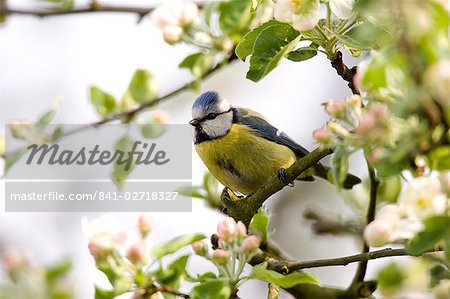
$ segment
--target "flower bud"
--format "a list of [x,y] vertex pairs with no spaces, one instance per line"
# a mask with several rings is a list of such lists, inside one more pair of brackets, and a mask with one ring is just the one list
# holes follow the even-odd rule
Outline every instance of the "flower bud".
[[362,99],[360,95],[358,95],[354,94],[346,99],[346,102],[349,107],[353,109],[358,109],[362,107]]
[[199,11],[197,6],[195,3],[189,2],[184,2],[180,13],[179,22],[181,26],[187,26],[193,23],[198,16]]
[[208,245],[205,239],[195,242],[191,245],[193,250],[197,255],[202,256],[206,256],[208,252]]
[[322,144],[328,144],[330,141],[330,134],[323,128],[321,128],[314,131],[313,132],[313,138],[318,142]]
[[141,237],[144,238],[150,233],[152,229],[152,225],[150,219],[147,215],[141,215],[138,220],[138,227]]
[[5,269],[10,275],[20,269],[28,265],[28,260],[25,255],[21,252],[17,250],[10,249],[6,249],[2,254],[2,258]]
[[241,247],[242,247],[242,251],[245,253],[251,254],[256,252],[258,250],[261,243],[261,242],[260,238],[254,235],[250,235],[252,236],[247,236],[243,241]]
[[229,257],[229,253],[226,251],[222,249],[217,249],[215,250],[214,250],[211,257],[214,262],[220,265],[225,265],[227,262]]
[[247,230],[244,224],[240,221],[238,221],[236,225],[236,230],[238,238],[244,238],[246,236],[247,232]]
[[392,225],[384,219],[385,220],[375,220],[367,225],[364,231],[364,238],[370,246],[378,247],[387,244],[390,240],[391,235],[393,231]]
[[147,261],[147,257],[145,253],[145,244],[142,242],[138,242],[133,244],[129,247],[129,248],[126,255],[129,260],[134,264],[141,264],[146,262]]
[[341,137],[345,137],[349,136],[349,133],[347,129],[346,129],[338,123],[330,121],[330,122],[327,123],[327,129],[334,134],[335,134]]
[[159,6],[161,7],[157,7],[151,14],[150,17],[152,24],[158,28],[163,29],[168,26],[174,26],[178,25],[178,21],[176,17],[169,7],[163,6]]
[[9,125],[11,133],[14,138],[21,139],[28,139],[30,136],[33,130],[33,123],[27,120],[11,120],[11,121]]
[[220,240],[226,243],[233,241],[236,235],[236,229],[237,231],[236,225],[237,225],[234,219],[230,217],[228,217],[221,221],[218,225],[217,229],[218,235]]
[[347,107],[346,102],[342,101],[334,100],[330,100],[322,105],[324,105],[324,107],[325,111],[332,117],[338,119],[342,119],[346,117],[346,111]]
[[90,242],[88,245],[88,248],[90,253],[96,261],[98,261],[103,258],[106,254],[107,251],[109,252],[109,250],[104,251],[106,250],[104,250],[94,242]]
[[169,44],[174,44],[180,41],[181,37],[183,33],[183,29],[179,26],[167,26],[162,29],[163,33],[163,37],[165,41]]
[[234,46],[235,45],[233,40],[229,38],[224,38],[221,42],[219,48],[220,46],[220,49],[227,53],[231,52],[233,50]]

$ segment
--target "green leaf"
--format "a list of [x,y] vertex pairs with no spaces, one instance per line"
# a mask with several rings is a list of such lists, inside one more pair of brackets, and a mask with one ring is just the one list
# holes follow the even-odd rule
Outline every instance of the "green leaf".
[[337,35],[342,43],[349,47],[361,50],[366,50],[372,48],[378,49],[390,43],[393,38],[392,34],[384,28],[377,26],[372,23],[368,22],[364,22],[352,28],[343,35]]
[[295,50],[291,52],[287,55],[287,59],[291,60],[292,61],[298,62],[307,60],[317,55],[318,51],[313,49],[318,49],[319,45],[315,43],[311,43],[308,47],[302,47]]
[[365,91],[374,91],[380,88],[387,87],[386,63],[383,57],[379,56],[374,57],[365,70],[361,82],[363,87]]
[[443,240],[447,240],[450,236],[450,216],[435,216],[424,220],[424,230],[420,232],[412,239],[410,244],[406,247],[408,254],[416,256],[420,256],[427,251],[432,249],[439,241]]
[[100,288],[96,286],[95,289],[95,299],[113,299],[116,297],[116,293],[112,290],[108,290],[100,289]]
[[56,110],[54,109],[50,109],[46,111],[38,118],[38,119],[36,123],[36,127],[41,130],[43,130],[47,125],[51,123],[51,122],[54,118],[56,114]]
[[271,20],[267,22],[254,29],[246,34],[241,41],[237,46],[235,52],[238,57],[243,61],[245,61],[246,57],[252,54],[253,52],[254,46],[257,38],[261,32],[269,27],[276,25],[280,25],[285,24],[275,20]]
[[197,275],[197,277],[195,277],[187,275],[186,277],[186,281],[193,282],[202,282],[208,280],[216,279],[217,277],[217,275],[215,273],[211,272],[207,272],[200,275]]
[[105,116],[109,114],[114,111],[116,105],[116,101],[114,97],[111,95],[103,91],[99,88],[95,86],[91,86],[89,90],[89,93],[91,102],[94,106],[98,114],[102,116]]
[[185,68],[189,70],[197,79],[202,78],[204,74],[208,72],[211,69],[213,61],[213,57],[200,52],[201,53],[196,53],[188,56],[179,64],[179,68]]
[[158,90],[158,86],[153,76],[149,71],[141,69],[137,69],[135,72],[129,85],[128,90],[133,99],[138,103],[140,103],[152,100],[157,97]]
[[246,28],[248,23],[250,19],[250,8],[252,3],[248,0],[230,0],[232,1],[221,2],[218,11],[220,12],[219,19],[219,25],[221,30],[226,33],[235,32],[241,31]]
[[173,253],[188,245],[205,238],[205,235],[201,234],[191,234],[189,235],[185,235],[174,238],[166,242],[155,245],[152,249],[151,254],[154,259],[159,259],[165,256]]
[[383,202],[394,203],[396,202],[401,190],[401,177],[398,175],[393,176],[387,177],[382,179],[377,191],[377,202],[379,203]]
[[151,274],[153,274],[157,282],[163,285],[171,287],[173,289],[178,290],[185,273],[186,266],[190,255],[183,255],[174,261],[165,269],[159,269],[155,272]]
[[65,259],[56,265],[52,267],[47,268],[45,274],[47,282],[48,281],[55,281],[55,280],[60,278],[65,275],[71,270],[72,266],[73,265],[71,260],[69,259]]
[[348,153],[345,147],[343,146],[337,146],[333,157],[332,164],[333,166],[331,171],[333,184],[334,183],[339,188],[342,188],[347,176],[348,168]]
[[53,132],[51,136],[51,141],[54,142],[58,141],[63,135],[64,134],[63,127],[62,125],[58,125]]
[[430,270],[429,278],[430,276],[429,287],[433,288],[440,283],[441,279],[442,280],[450,279],[450,272],[446,267],[441,264],[435,264]]
[[158,138],[164,134],[166,130],[166,126],[163,124],[146,124],[141,126],[141,135],[148,139],[154,139]]
[[11,153],[6,153],[5,156],[5,164],[4,169],[5,175],[9,170],[16,162],[18,162],[27,152],[27,150],[21,149]]
[[192,187],[183,187],[179,188],[176,190],[179,194],[190,197],[199,198],[206,198],[207,196],[207,192],[200,186],[194,186]]
[[387,289],[390,290],[399,288],[404,280],[405,280],[405,275],[402,270],[398,265],[394,263],[390,263],[390,264],[384,267],[377,275],[377,279],[378,285],[380,289],[385,290]]
[[301,34],[288,24],[280,23],[262,30],[256,39],[254,46],[252,55],[250,59],[250,68],[246,77],[255,82],[259,81],[278,65],[279,61],[293,49],[299,40]]
[[250,223],[249,227],[252,231],[257,233],[261,235],[263,241],[267,241],[268,237],[268,232],[269,218],[267,209],[263,205],[260,209],[259,207],[257,214],[254,215]]
[[123,163],[119,163],[119,156],[114,162],[112,177],[113,181],[119,189],[121,189],[127,178],[135,166],[134,157],[130,157],[133,158],[132,164],[128,166],[126,161],[127,161],[129,157],[129,153],[134,145],[134,141],[127,136],[124,136],[117,141],[115,145],[115,149],[123,152],[124,154],[122,160]]
[[436,170],[446,170],[450,169],[450,146],[442,146],[432,150],[428,156],[428,157],[431,162],[431,168],[435,169]]
[[206,280],[192,288],[190,295],[190,299],[229,299],[231,295],[231,289],[228,280],[220,279],[209,279],[211,280]]
[[271,270],[267,270],[267,263],[263,263],[255,266],[249,277],[255,279],[263,280],[283,288],[290,288],[296,285],[304,283],[318,284],[319,282],[316,277],[310,274],[302,272],[295,272],[285,275],[279,273]]

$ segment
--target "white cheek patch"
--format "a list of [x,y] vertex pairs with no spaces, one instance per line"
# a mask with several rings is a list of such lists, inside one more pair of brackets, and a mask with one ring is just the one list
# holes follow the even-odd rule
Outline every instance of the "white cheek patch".
[[210,137],[212,138],[219,137],[226,135],[231,128],[232,124],[232,113],[228,113],[217,116],[215,119],[209,120],[207,120],[202,123],[202,128],[205,133]]
[[231,107],[231,106],[228,101],[227,101],[223,99],[220,100],[222,101],[220,101],[218,106],[217,107],[217,112],[223,112],[228,111]]

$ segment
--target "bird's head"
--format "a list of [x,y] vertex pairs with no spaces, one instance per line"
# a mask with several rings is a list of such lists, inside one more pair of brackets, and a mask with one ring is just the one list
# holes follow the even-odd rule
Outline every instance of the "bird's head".
[[233,120],[233,113],[231,105],[216,92],[214,91],[207,91],[199,96],[194,102],[192,108],[192,120],[188,123],[195,127],[196,132],[204,134],[210,139],[221,137],[226,135],[231,128]]

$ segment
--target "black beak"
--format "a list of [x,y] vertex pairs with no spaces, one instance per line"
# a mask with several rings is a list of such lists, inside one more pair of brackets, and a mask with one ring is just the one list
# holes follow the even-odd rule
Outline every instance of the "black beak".
[[193,120],[189,121],[189,124],[195,127],[198,127],[200,123],[198,119],[191,119]]

